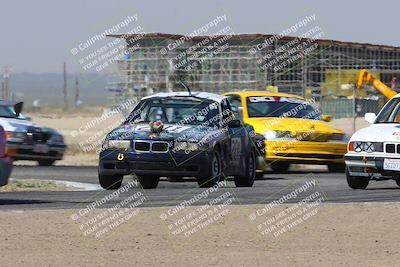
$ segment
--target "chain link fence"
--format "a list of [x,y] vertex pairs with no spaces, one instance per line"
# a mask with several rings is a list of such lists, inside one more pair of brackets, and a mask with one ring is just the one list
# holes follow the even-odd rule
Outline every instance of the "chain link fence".
[[[332,99],[330,100],[322,100],[320,103],[320,109],[323,114],[331,115],[333,119],[348,118],[353,118],[353,100],[349,99]],[[356,99],[356,111],[357,117],[363,117],[365,113],[372,112],[376,114],[378,113],[385,103],[385,100],[381,99]]]

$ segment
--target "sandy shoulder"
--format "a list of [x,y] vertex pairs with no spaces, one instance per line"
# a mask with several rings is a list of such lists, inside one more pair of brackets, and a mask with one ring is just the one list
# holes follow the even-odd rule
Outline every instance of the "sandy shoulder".
[[[400,258],[398,247],[400,204],[361,204],[343,205],[325,204],[318,207],[318,213],[308,220],[277,237],[271,236],[262,236],[257,230],[257,225],[249,220],[249,215],[262,206],[231,206],[227,215],[222,219],[210,225],[206,228],[188,237],[172,235],[168,228],[168,220],[162,223],[160,216],[168,208],[143,208],[135,217],[98,239],[84,237],[77,224],[70,219],[75,210],[27,211],[0,211],[0,236],[1,266],[186,266],[326,266],[396,266]],[[278,210],[288,208],[282,205]],[[190,212],[190,207],[184,212]]]

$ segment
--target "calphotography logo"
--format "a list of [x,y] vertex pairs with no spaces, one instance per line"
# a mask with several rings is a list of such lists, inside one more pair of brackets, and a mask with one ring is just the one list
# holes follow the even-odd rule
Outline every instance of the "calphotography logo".
[[[84,236],[98,239],[116,229],[121,225],[124,224],[133,219],[140,213],[140,207],[146,200],[145,196],[141,191],[132,192],[134,188],[138,188],[138,181],[130,181],[124,186],[112,193],[108,194],[101,198],[97,199],[83,208],[80,208],[78,211],[71,215],[71,219],[77,223],[82,234]],[[122,197],[123,195],[127,197]]]
[[[177,235],[185,237],[189,237],[194,234],[204,230],[211,225],[221,220],[231,212],[229,207],[235,200],[234,194],[231,192],[223,189],[227,186],[227,182],[219,182],[214,186],[201,192],[201,193],[193,195],[190,199],[182,201],[179,205],[168,209],[166,212],[160,215],[160,219],[166,223],[169,231],[173,235]],[[193,206],[195,205],[201,205],[198,207],[189,208],[189,206]]]
[[326,200],[325,196],[318,187],[315,177],[311,176],[312,180],[307,180],[302,184],[295,185],[293,190],[283,194],[282,196],[258,209],[249,215],[249,220],[256,224],[257,231],[263,236],[269,236],[276,238],[285,233],[296,230],[296,228],[318,214],[318,208],[322,202]]
[[[78,61],[84,71],[95,71],[100,72],[112,66],[116,62],[125,58],[130,57],[131,53],[132,53],[140,48],[139,41],[144,33],[144,29],[141,25],[137,25],[138,21],[138,15],[134,14],[125,18],[118,23],[103,31],[90,37],[85,41],[80,43],[75,47],[71,49],[71,54],[74,56],[79,56]],[[123,29],[125,33],[120,36],[116,39],[105,42],[107,37],[117,35]],[[124,43],[124,39],[129,40],[130,47],[128,48]],[[135,35],[135,38],[130,38],[130,35]]]

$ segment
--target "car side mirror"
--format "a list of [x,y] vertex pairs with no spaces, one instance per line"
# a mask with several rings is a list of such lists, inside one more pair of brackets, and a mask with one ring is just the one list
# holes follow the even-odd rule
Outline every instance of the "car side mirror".
[[16,116],[19,116],[22,111],[23,107],[23,102],[19,102],[14,105],[14,110],[16,114]]
[[366,119],[364,120],[372,124],[375,122],[376,118],[376,114],[374,113],[365,113],[364,119]]
[[329,115],[323,115],[322,114],[321,119],[326,122],[330,122],[332,119],[333,118]]
[[242,124],[240,120],[234,119],[232,120],[230,120],[227,125],[230,128],[237,128],[242,126]]
[[241,118],[243,119],[243,107],[238,107],[238,111]]

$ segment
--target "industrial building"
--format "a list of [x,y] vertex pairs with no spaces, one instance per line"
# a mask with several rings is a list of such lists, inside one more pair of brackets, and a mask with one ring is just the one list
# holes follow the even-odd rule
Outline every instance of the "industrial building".
[[[171,90],[179,85],[180,81],[184,81],[196,91],[206,91],[220,93],[227,91],[249,89],[270,89],[302,95],[306,97],[313,95],[321,99],[344,98],[352,94],[352,85],[355,81],[359,70],[365,68],[369,70],[393,88],[397,87],[395,79],[400,72],[400,47],[310,38],[305,38],[281,36],[277,39],[275,35],[257,34],[219,35],[199,36],[194,37],[182,35],[159,33],[147,33],[143,34],[115,34],[108,37],[125,38],[127,45],[128,57],[117,61],[117,71],[108,86],[109,90],[114,92],[115,96],[122,96],[147,90],[154,92]],[[359,95],[364,95],[361,91]]]

